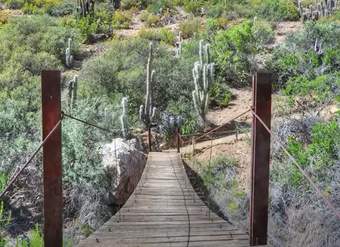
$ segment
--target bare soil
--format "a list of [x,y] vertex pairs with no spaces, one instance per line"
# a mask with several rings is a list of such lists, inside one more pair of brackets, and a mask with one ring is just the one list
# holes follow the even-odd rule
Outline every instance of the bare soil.
[[301,29],[302,29],[303,25],[303,23],[299,21],[297,22],[291,21],[288,21],[284,22],[278,22],[276,26],[275,35],[274,47],[279,45],[283,43],[287,37],[288,35]]
[[[221,109],[215,109],[210,111],[207,115],[207,120],[213,124],[218,126],[223,124],[235,117],[246,111],[251,107],[252,101],[252,92],[251,88],[236,89],[232,88],[231,91],[233,95],[234,99],[231,102],[228,107]],[[246,116],[242,117],[237,121],[242,121],[249,122],[249,116],[248,115]]]

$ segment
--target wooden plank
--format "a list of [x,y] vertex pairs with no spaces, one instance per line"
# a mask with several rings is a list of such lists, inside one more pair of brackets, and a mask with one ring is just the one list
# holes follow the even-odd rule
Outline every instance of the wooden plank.
[[249,241],[249,237],[247,233],[230,224],[210,211],[208,207],[201,200],[192,187],[177,153],[150,153],[148,161],[143,175],[136,189],[119,213],[114,216],[97,231],[87,239],[82,241],[79,246],[85,247],[100,246],[106,247],[110,246],[139,247],[153,247],[168,246],[175,247],[179,246],[206,247],[212,246],[216,247],[225,246],[248,246]]

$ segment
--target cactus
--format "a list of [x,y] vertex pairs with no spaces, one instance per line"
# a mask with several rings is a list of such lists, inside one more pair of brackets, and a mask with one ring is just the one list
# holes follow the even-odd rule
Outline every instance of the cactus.
[[69,38],[67,44],[68,42],[68,45],[65,51],[65,60],[66,66],[70,68],[72,66],[73,60],[73,55],[71,53],[71,44],[72,40],[73,39]]
[[199,122],[201,126],[204,126],[206,121],[205,115],[206,115],[208,109],[209,95],[209,89],[211,85],[214,81],[214,63],[211,63],[210,58],[210,49],[209,51],[210,45],[206,44],[203,48],[203,40],[201,40],[199,46],[199,53],[200,61],[195,62],[194,67],[192,72],[193,74],[193,78],[195,89],[192,93],[193,98],[194,106],[199,118]]
[[128,104],[128,98],[123,96],[121,104],[122,106],[122,113],[120,117],[121,127],[122,134],[125,139],[128,138],[129,133],[128,122],[128,110],[127,112]]
[[146,127],[150,128],[153,120],[154,120],[156,113],[156,107],[152,107],[152,86],[154,79],[155,72],[152,68],[153,52],[153,43],[151,42],[149,46],[149,53],[146,72],[147,72],[146,81],[146,90],[145,101],[145,105],[141,105],[139,111],[139,116],[140,120],[144,123]]
[[327,16],[331,15],[333,11],[337,9],[337,0],[322,0],[318,2],[316,2],[314,6],[312,5],[305,9],[302,7],[301,0],[298,0],[298,5],[299,11],[303,21],[308,20],[317,20],[321,17]]
[[81,17],[85,17],[89,15],[89,13],[92,17],[94,15],[94,11],[95,1],[93,0],[78,0],[77,3],[78,5],[77,10],[79,14]]
[[69,99],[68,103],[70,108],[72,109],[75,106],[77,98],[78,79],[78,77],[76,74],[73,79],[69,81],[68,86],[68,93]]

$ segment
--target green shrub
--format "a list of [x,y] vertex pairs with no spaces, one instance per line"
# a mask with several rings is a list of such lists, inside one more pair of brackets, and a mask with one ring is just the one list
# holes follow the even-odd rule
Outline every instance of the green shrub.
[[130,26],[132,20],[132,16],[131,12],[127,11],[122,11],[118,10],[114,12],[112,23],[113,23],[113,28],[120,29],[128,29]]
[[[83,124],[67,118],[63,121],[63,130],[62,134],[63,140],[63,180],[66,184],[77,185],[90,185],[96,188],[100,187],[102,188],[107,186],[103,168],[98,167],[102,160],[102,143],[107,143],[111,140],[113,136],[95,128],[91,128]],[[95,97],[91,99],[85,99],[79,98],[76,106],[72,110],[72,114],[90,123],[100,123],[100,126],[109,129],[119,129],[119,122],[118,117],[120,112],[115,109],[118,105],[118,96],[116,102],[111,101],[103,96],[101,98]]]
[[149,4],[147,10],[148,8],[149,12],[156,14],[160,14],[173,9],[174,7],[174,5],[172,0],[151,0]]
[[19,9],[23,7],[25,3],[25,0],[6,0],[4,1],[9,8],[14,9]]
[[224,30],[228,27],[229,21],[228,19],[221,17],[219,18],[207,18],[206,23],[206,29],[209,34],[214,34],[218,31],[220,30]]
[[209,92],[209,95],[210,101],[213,106],[226,107],[228,106],[232,98],[232,94],[229,88],[224,84],[214,83],[211,88]]
[[[129,96],[129,106],[131,117],[131,124],[138,118],[137,114],[140,105],[143,104],[145,88],[145,67],[147,63],[149,41],[138,38],[134,38],[127,40],[115,40],[110,44],[110,48],[102,55],[93,58],[84,63],[80,78],[82,82],[80,86],[80,94],[84,97],[89,98],[97,96],[105,96],[109,99],[114,101],[121,98],[122,94]],[[191,102],[193,85],[187,81],[192,80],[192,63],[197,60],[197,55],[185,44],[183,44],[183,50],[181,59],[175,58],[174,53],[161,43],[156,43],[154,56],[153,67],[156,71],[155,78],[155,84],[153,87],[153,101],[160,112],[166,109],[170,101],[176,101],[183,96],[187,103]]]
[[146,7],[148,1],[144,0],[121,0],[121,8],[127,10],[129,10],[133,8],[137,8],[141,9]]
[[156,27],[160,25],[160,17],[156,15],[150,14],[147,18],[146,23],[148,27]]
[[[257,21],[253,22],[249,21],[244,21],[236,25],[235,25],[224,31],[219,31],[215,37],[212,46],[213,56],[217,65],[217,76],[220,82],[227,82],[233,85],[241,86],[247,84],[251,69],[254,64],[254,58],[256,54],[260,52],[269,41],[273,39],[273,32],[269,25],[262,21]],[[262,38],[257,39],[259,35]]]
[[182,37],[186,39],[187,38],[191,38],[196,32],[196,34],[199,33],[201,25],[200,23],[200,19],[198,18],[193,18],[188,20],[187,20],[181,23],[180,26],[180,30],[182,33]]
[[25,83],[31,75],[38,76],[43,69],[62,69],[62,65],[65,61],[65,52],[68,38],[73,38],[72,47],[73,55],[78,54],[79,42],[79,35],[76,29],[61,26],[55,19],[47,16],[32,16],[28,17],[13,18],[8,24],[4,25],[0,31],[0,39],[4,42],[1,42],[0,47],[1,54],[0,59],[0,83],[1,87],[7,87],[11,88]]
[[164,42],[166,44],[173,45],[175,41],[176,38],[174,33],[170,30],[166,28],[162,28],[160,29],[141,29],[139,32],[139,36],[144,39],[146,39],[152,41]]
[[22,8],[23,12],[27,14],[38,14],[49,13],[51,10],[52,9],[59,5],[60,6],[62,5],[62,1],[60,0],[42,0],[44,1],[38,0],[27,0]]
[[[322,179],[323,174],[325,173],[325,169],[332,167],[332,166],[338,158],[338,151],[340,147],[340,127],[336,120],[328,122],[315,124],[312,128],[311,135],[311,141],[309,144],[305,144],[293,138],[288,138],[287,148],[288,152],[295,158],[297,162],[302,168],[307,169],[311,169],[315,172],[312,173],[319,179]],[[289,179],[288,181],[292,186],[297,187],[301,185],[304,181],[304,177],[295,165],[291,163],[291,167],[289,171]]]
[[142,22],[146,22],[150,14],[147,10],[143,10],[142,12],[141,10],[140,19]]
[[183,3],[184,8],[186,12],[192,13],[196,15],[198,15],[202,13],[201,10],[204,5],[204,0],[184,0]]
[[34,229],[29,233],[28,238],[28,239],[17,240],[16,246],[19,247],[42,247],[44,246],[44,242],[43,237],[41,231],[41,229],[36,225],[35,229]]
[[287,82],[286,86],[283,91],[285,95],[289,96],[293,99],[297,98],[298,100],[303,101],[315,103],[321,103],[328,102],[334,99],[338,93],[340,89],[340,73],[335,73],[333,74],[328,74],[322,75],[310,80],[305,76],[301,76],[293,77]]
[[[308,21],[305,25],[303,30],[293,34],[287,38],[284,44],[274,50],[272,59],[269,66],[278,74],[279,85],[285,86],[285,84],[291,77],[304,75],[310,80],[312,80],[323,73],[332,73],[338,71],[340,67],[339,57],[340,45],[338,41],[338,37],[340,34],[339,24],[327,21],[312,23]],[[322,43],[322,48],[323,54],[318,54],[314,49],[315,43],[317,40]]]
[[74,2],[70,1],[72,0],[67,0],[65,1],[60,2],[57,4],[52,6],[47,9],[47,13],[52,16],[62,16],[71,15],[75,10]]
[[286,20],[294,21],[299,20],[299,13],[297,7],[297,6],[294,1],[295,0],[251,0],[250,3],[250,8],[254,9],[255,15],[257,15],[263,18],[271,20],[280,21]]
[[199,130],[199,126],[197,121],[197,117],[193,108],[192,104],[188,104],[188,100],[183,97],[178,98],[180,99],[175,100],[171,100],[168,104],[166,111],[167,112],[176,116],[181,116],[183,119],[183,123],[181,127],[181,134],[185,135],[192,134],[198,131]]

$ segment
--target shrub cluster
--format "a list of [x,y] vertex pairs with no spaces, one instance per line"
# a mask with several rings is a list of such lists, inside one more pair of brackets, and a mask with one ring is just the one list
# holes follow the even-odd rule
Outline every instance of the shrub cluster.
[[244,21],[231,27],[224,31],[219,31],[214,38],[212,46],[213,56],[217,65],[217,75],[220,82],[227,82],[235,86],[247,85],[251,71],[256,67],[255,60],[255,56],[263,50],[267,44],[271,42],[274,36],[274,33],[270,24],[264,21],[258,20],[253,21]]

